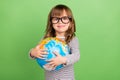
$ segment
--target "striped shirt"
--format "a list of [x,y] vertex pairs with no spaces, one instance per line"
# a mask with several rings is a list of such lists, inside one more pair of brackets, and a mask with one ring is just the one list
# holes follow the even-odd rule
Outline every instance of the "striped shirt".
[[65,66],[61,69],[57,71],[49,71],[45,70],[44,73],[45,71],[45,80],[75,80],[74,73],[74,68],[73,67],[74,63],[78,61],[80,57],[80,53],[79,46],[78,38],[76,37],[74,37],[68,44],[69,48],[70,47],[71,52],[72,53],[66,56],[67,60],[66,65],[63,65]]

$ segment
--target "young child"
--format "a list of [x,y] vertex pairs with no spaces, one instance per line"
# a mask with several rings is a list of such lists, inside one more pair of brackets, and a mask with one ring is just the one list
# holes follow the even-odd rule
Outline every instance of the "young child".
[[[65,65],[63,66],[65,67],[57,71],[49,71],[45,70],[45,79],[48,80],[75,80],[74,75],[74,73],[73,64],[79,60],[80,56],[79,45],[77,37],[75,35],[75,31],[76,31],[74,18],[72,12],[69,7],[68,7],[65,5],[56,5],[56,6],[52,8],[48,16],[48,20],[46,29],[46,33],[43,38],[44,39],[50,37],[56,37],[60,39],[65,41],[68,45],[70,49],[70,54],[66,56],[62,57],[59,53],[55,52],[53,53],[57,56],[56,57],[50,60],[49,59],[49,63],[48,67],[51,67],[52,65],[53,68],[61,64]],[[40,50],[39,45],[38,45],[30,51],[30,57],[33,58],[44,58],[44,55],[47,55],[46,49],[41,49]]]

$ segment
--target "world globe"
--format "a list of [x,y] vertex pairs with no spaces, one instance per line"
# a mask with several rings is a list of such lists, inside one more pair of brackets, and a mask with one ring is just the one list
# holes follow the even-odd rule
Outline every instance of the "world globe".
[[51,59],[56,57],[56,56],[53,52],[55,51],[61,55],[62,56],[64,56],[69,55],[70,51],[69,47],[68,46],[65,42],[65,41],[62,40],[58,38],[54,37],[48,37],[50,38],[46,38],[41,41],[40,44],[39,48],[42,49],[47,49],[47,53],[48,53],[44,59],[38,58],[36,58],[37,63],[41,66],[39,67],[41,67],[46,70],[50,71],[59,70],[62,68],[63,68],[63,64],[59,65],[53,69],[52,67],[47,67],[47,64],[50,62],[47,62]]

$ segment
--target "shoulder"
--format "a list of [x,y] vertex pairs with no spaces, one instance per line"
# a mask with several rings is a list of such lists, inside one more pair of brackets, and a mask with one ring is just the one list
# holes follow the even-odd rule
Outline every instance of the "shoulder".
[[75,46],[79,45],[79,42],[78,37],[74,36],[76,37],[71,38],[73,39],[67,44],[70,46]]
[[73,37],[69,43],[73,43],[78,42],[78,37],[74,36],[76,37]]

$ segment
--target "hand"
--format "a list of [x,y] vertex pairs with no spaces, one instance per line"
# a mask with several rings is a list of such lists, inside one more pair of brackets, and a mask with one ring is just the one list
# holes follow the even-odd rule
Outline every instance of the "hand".
[[36,58],[45,59],[45,58],[47,55],[47,50],[45,49],[40,49],[38,45],[36,48],[32,49],[31,53],[29,54],[32,56]]
[[53,52],[56,56],[56,57],[49,60],[48,59],[49,64],[48,62],[49,66],[52,66],[54,68],[59,65],[62,64],[66,64],[67,58],[66,58],[62,56],[58,53],[57,52]]

